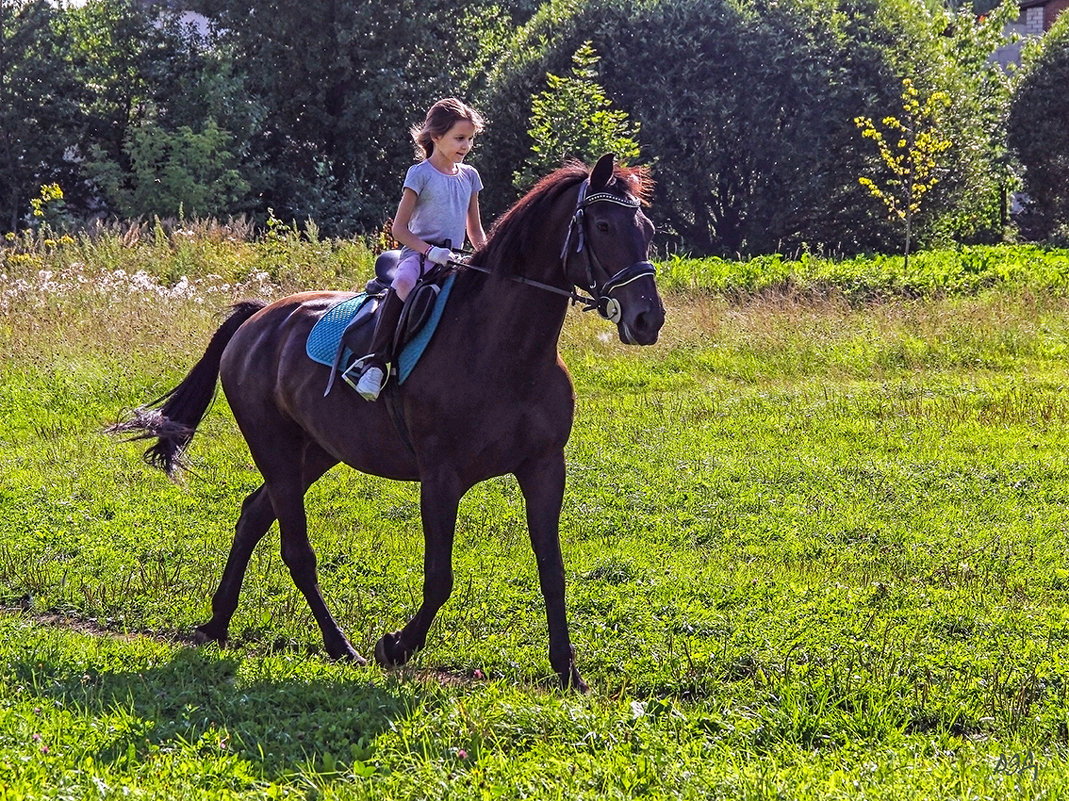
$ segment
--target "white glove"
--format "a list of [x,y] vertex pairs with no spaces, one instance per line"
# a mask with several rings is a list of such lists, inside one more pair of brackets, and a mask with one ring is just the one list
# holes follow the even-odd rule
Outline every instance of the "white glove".
[[432,246],[428,251],[426,255],[427,260],[440,265],[446,265],[449,261],[453,259],[453,254],[451,250],[447,248]]

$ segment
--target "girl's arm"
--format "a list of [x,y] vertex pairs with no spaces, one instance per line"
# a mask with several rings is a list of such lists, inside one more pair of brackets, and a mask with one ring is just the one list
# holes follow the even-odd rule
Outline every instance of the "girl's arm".
[[403,194],[393,221],[392,234],[397,241],[415,251],[421,253],[426,253],[431,245],[423,241],[409,230],[409,224],[419,196],[411,189],[403,188]]
[[478,192],[474,192],[471,196],[467,212],[467,235],[473,246],[477,250],[481,249],[485,244],[487,238],[483,228],[478,199]]

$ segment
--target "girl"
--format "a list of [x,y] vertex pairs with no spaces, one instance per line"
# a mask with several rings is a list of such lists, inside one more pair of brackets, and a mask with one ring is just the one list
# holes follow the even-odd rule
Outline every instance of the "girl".
[[422,125],[410,129],[422,161],[408,169],[403,187],[403,194],[393,221],[392,234],[404,247],[391,286],[378,311],[369,354],[363,358],[363,370],[356,387],[359,394],[367,400],[376,400],[385,381],[387,365],[393,357],[390,348],[404,302],[421,275],[426,261],[444,265],[454,258],[451,247],[462,247],[465,233],[475,249],[482,248],[486,239],[479,210],[478,193],[483,187],[478,171],[462,162],[473,145],[474,137],[483,130],[484,124],[478,112],[454,98],[437,101],[429,110]]

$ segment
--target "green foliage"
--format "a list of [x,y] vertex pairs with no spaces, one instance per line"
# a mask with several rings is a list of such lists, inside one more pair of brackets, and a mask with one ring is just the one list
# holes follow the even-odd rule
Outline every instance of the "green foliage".
[[490,208],[503,201],[495,191],[531,148],[525,132],[530,99],[548,73],[558,74],[577,47],[589,38],[602,58],[600,76],[606,94],[642,128],[645,157],[656,164],[657,194],[653,207],[660,228],[672,235],[677,246],[698,253],[768,252],[808,243],[854,251],[861,242],[882,242],[885,221],[867,211],[857,177],[865,160],[856,143],[851,120],[890,100],[898,91],[897,67],[921,60],[932,39],[925,13],[910,1],[840,4],[831,0],[793,0],[783,3],[688,0],[600,0],[579,4],[549,2],[517,35],[512,46],[496,67],[483,105],[496,120],[506,115],[508,131],[487,138],[484,151]]
[[[327,235],[378,232],[395,208],[400,177],[412,161],[407,130],[436,98],[453,94],[474,102],[490,123],[470,161],[484,175],[483,212],[491,220],[516,200],[516,176],[523,185],[567,155],[595,158],[596,141],[615,140],[620,151],[636,146],[637,130],[658,184],[652,210],[670,248],[696,253],[861,252],[895,247],[896,227],[867,202],[858,181],[869,159],[850,121],[857,117],[881,118],[908,75],[925,96],[944,91],[953,100],[945,113],[945,167],[910,235],[920,245],[1001,241],[1009,232],[1006,198],[1018,185],[1004,135],[1012,80],[990,57],[1018,6],[1009,0],[978,19],[965,3],[913,0],[496,0],[354,3],[317,0],[270,9],[249,0],[198,0],[191,4],[211,17],[212,33],[203,39],[183,30],[170,4],[99,0],[76,5],[33,0],[11,0],[0,5],[0,216],[4,230],[16,230],[37,187],[58,182],[74,215],[122,214],[197,206],[223,217],[248,213],[261,223],[271,207],[284,219],[314,219]],[[1060,212],[1040,209],[1059,176],[1043,177],[1043,148],[1015,148],[1035,184],[1034,227],[1043,236],[1058,228]],[[1034,113],[1043,104],[1020,101],[1018,114]],[[1040,128],[1018,125],[1022,144]],[[591,50],[586,64],[573,60],[587,42]],[[153,165],[171,165],[167,182]]]
[[128,166],[124,151],[130,129],[157,112],[155,59],[159,56],[162,66],[167,63],[166,41],[142,7],[128,0],[94,0],[66,11],[73,41],[70,58],[77,70],[81,82],[92,90],[83,108],[85,131],[83,140],[79,142],[81,155],[88,155],[94,147],[97,152],[96,160],[101,161],[102,154],[123,168]]
[[1010,144],[1023,166],[1023,182],[1028,201],[1023,223],[1031,234],[1038,237],[1050,236],[1061,227],[1069,229],[1069,128],[1064,124],[1069,115],[1069,94],[1065,91],[1069,81],[1069,14],[1063,13],[1043,39],[1033,55],[1024,66],[1020,84],[1014,96],[1008,123],[1008,136]]
[[256,104],[240,102],[241,87],[232,74],[233,66],[222,50],[206,53],[206,45],[181,28],[176,18],[128,0],[96,0],[69,12],[76,41],[74,56],[82,80],[98,89],[85,110],[88,125],[80,148],[84,173],[110,213],[128,218],[144,216],[178,216],[180,208],[189,214],[224,218],[247,208],[251,184],[240,172],[245,152],[237,147],[235,130],[247,136],[259,111]]
[[15,231],[39,187],[53,183],[69,187],[76,185],[74,167],[65,160],[66,152],[81,124],[78,111],[81,90],[71,64],[66,58],[70,40],[59,13],[46,0],[5,0],[0,5],[0,231]]
[[98,147],[93,154],[103,160],[87,162],[86,172],[101,186],[110,205],[126,218],[183,216],[224,218],[245,195],[250,185],[240,176],[236,156],[230,151],[231,136],[209,120],[203,131],[195,132],[184,125],[172,133],[153,123],[144,123],[129,131],[123,150],[131,166],[126,173]]
[[315,219],[327,234],[377,231],[396,207],[405,170],[411,165],[413,149],[407,131],[439,97],[462,94],[467,82],[474,81],[482,63],[477,38],[485,33],[489,42],[497,41],[507,12],[488,3],[468,3],[462,9],[443,1],[392,0],[373,3],[338,3],[333,0],[314,0],[265,10],[263,4],[246,0],[218,0],[203,4],[218,28],[221,43],[240,57],[246,95],[262,108],[259,125],[249,140],[246,159],[254,174],[244,176],[256,190],[261,215],[269,205],[283,218]]
[[920,220],[927,243],[964,242],[1000,242],[1009,235],[1008,194],[1017,188],[1017,180],[1005,139],[1006,122],[1014,83],[1014,70],[1004,70],[992,54],[1006,43],[1004,27],[1021,13],[1016,0],[1002,0],[981,17],[968,9],[933,19],[933,26],[941,26],[942,35],[935,38],[935,52],[915,75],[919,86],[926,92],[945,92],[952,101],[942,114],[942,128],[952,144],[940,160],[945,168],[927,203],[931,212]]
[[570,75],[563,77],[547,73],[548,88],[535,96],[531,103],[531,124],[528,133],[532,141],[532,154],[514,177],[513,184],[522,191],[528,189],[540,178],[572,158],[592,164],[604,153],[614,153],[621,162],[634,164],[639,157],[638,126],[630,123],[626,112],[613,108],[598,82],[598,64],[600,58],[588,40],[573,54]]
[[853,306],[897,298],[919,298],[933,300],[949,296],[974,296],[994,286],[1011,293],[1065,296],[1069,291],[1069,250],[1045,250],[1033,245],[1003,246],[976,245],[952,250],[929,250],[915,253],[907,263],[902,256],[876,256],[833,259],[804,254],[793,260],[775,254],[741,261],[712,258],[699,259],[674,256],[663,264],[659,272],[659,284],[667,289],[721,295],[731,299],[749,299],[766,296],[805,299],[840,297]]
[[32,210],[31,215],[30,227],[49,233],[62,233],[71,230],[73,221],[66,205],[63,191],[59,184],[50,184],[41,187],[38,197],[30,200]]
[[939,180],[940,169],[939,158],[953,143],[943,138],[940,131],[940,113],[951,101],[945,93],[935,92],[922,102],[918,91],[910,78],[903,80],[902,101],[902,119],[892,116],[883,117],[882,124],[891,139],[868,117],[854,118],[863,137],[874,140],[888,175],[878,183],[868,176],[859,177],[859,182],[885,204],[890,214],[904,222],[905,231],[904,255],[907,266],[910,252],[911,223],[921,208],[923,198]]

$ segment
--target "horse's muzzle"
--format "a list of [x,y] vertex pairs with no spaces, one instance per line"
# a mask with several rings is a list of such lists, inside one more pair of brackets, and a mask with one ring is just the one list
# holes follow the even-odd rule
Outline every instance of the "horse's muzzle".
[[665,314],[663,306],[655,294],[651,299],[653,303],[646,308],[631,316],[630,321],[625,315],[618,324],[618,330],[621,341],[626,344],[635,345],[650,345],[657,342],[660,330],[665,320]]
[[656,342],[665,318],[665,311],[656,288],[654,266],[647,260],[632,265],[622,270],[606,282],[601,289],[598,310],[602,316],[617,324],[619,336],[623,343],[634,345],[648,345]]

